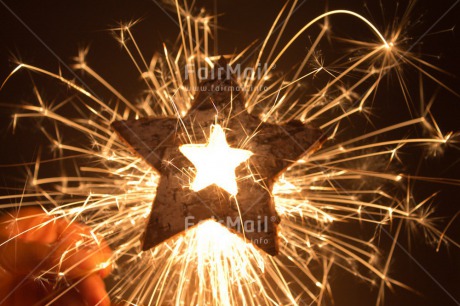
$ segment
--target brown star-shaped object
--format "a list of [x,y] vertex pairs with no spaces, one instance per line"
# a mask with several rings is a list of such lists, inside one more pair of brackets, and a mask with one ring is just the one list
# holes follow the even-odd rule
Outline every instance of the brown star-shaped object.
[[[317,129],[297,121],[288,122],[282,125],[277,125],[264,122],[246,111],[244,96],[233,77],[226,77],[226,73],[227,63],[222,58],[215,66],[214,78],[202,82],[193,104],[185,116],[181,118],[144,118],[113,122],[113,127],[134,151],[160,173],[159,183],[149,220],[143,238],[143,250],[147,250],[205,220],[213,218],[269,254],[276,255],[278,250],[277,243],[277,225],[279,221],[274,205],[272,190],[277,177],[290,165],[320,146],[321,132]],[[215,184],[194,192],[190,187],[196,172],[194,165],[180,150],[181,145],[198,144],[206,145],[214,125],[220,125],[225,132],[225,138],[230,148],[247,150],[253,152],[248,159],[236,167],[235,174],[238,192],[234,196]]]

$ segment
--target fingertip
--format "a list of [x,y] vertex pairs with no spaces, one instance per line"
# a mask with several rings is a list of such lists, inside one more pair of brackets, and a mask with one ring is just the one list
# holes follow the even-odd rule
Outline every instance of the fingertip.
[[105,278],[112,272],[112,260],[111,262],[112,255],[112,251],[105,241],[104,240],[101,248],[102,256],[102,260],[100,265],[102,269],[101,270],[101,275],[104,279]]
[[103,278],[107,277],[111,272],[112,268],[111,259],[112,255],[112,251],[105,241],[101,240],[98,244],[94,243],[93,245],[89,246],[84,250],[87,255],[85,262],[82,263],[82,268],[87,270],[98,271],[100,276]]
[[98,267],[98,272],[101,277],[104,278],[108,277],[111,274],[112,270],[112,264],[109,259],[107,261],[100,263]]

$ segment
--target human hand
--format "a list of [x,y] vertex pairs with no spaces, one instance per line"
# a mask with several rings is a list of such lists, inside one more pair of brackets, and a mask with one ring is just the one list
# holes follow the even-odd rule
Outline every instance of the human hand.
[[111,270],[109,262],[111,251],[105,241],[94,236],[88,227],[77,223],[70,223],[65,220],[50,217],[37,208],[27,208],[21,210],[16,214],[0,218],[0,305],[10,306],[14,305],[27,306],[40,305],[91,306],[95,305],[106,306],[111,304],[102,278],[108,276]]

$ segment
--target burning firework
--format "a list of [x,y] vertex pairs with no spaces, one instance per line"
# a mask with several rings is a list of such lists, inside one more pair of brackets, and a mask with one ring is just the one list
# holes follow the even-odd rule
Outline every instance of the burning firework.
[[[180,28],[179,43],[165,48],[150,60],[145,57],[133,34],[134,23],[121,24],[113,32],[138,71],[146,87],[138,102],[130,101],[86,63],[87,49],[81,49],[73,67],[98,82],[116,98],[110,102],[101,98],[80,81],[75,81],[36,66],[20,63],[2,85],[4,92],[10,79],[24,70],[52,78],[70,88],[76,95],[57,103],[47,102],[35,87],[36,103],[6,105],[14,109],[12,124],[13,131],[26,118],[39,119],[40,129],[50,142],[54,158],[44,160],[40,156],[28,172],[24,192],[3,197],[5,210],[39,206],[47,216],[23,230],[19,223],[37,218],[37,212],[3,221],[8,228],[18,228],[0,246],[5,248],[28,233],[64,221],[69,227],[83,223],[89,230],[77,230],[77,237],[64,245],[66,250],[51,269],[27,276],[53,288],[66,284],[46,305],[51,305],[80,284],[74,278],[76,264],[69,255],[83,248],[97,253],[95,246],[109,244],[114,252],[104,252],[103,262],[94,266],[84,277],[89,277],[96,271],[113,269],[108,292],[112,300],[131,305],[287,305],[324,304],[333,294],[329,279],[331,268],[339,267],[378,287],[377,303],[383,303],[385,287],[406,286],[389,275],[390,262],[404,226],[423,229],[425,236],[439,244],[446,243],[460,246],[433,224],[429,207],[431,197],[417,202],[411,194],[410,180],[418,178],[396,170],[400,154],[409,146],[424,146],[429,154],[438,154],[457,141],[457,133],[441,131],[430,111],[431,103],[417,116],[372,130],[345,132],[350,123],[371,114],[377,90],[387,75],[397,74],[403,93],[408,94],[403,77],[403,66],[414,66],[422,76],[437,82],[430,72],[437,69],[411,52],[411,47],[404,48],[402,31],[409,19],[406,13],[396,28],[384,34],[366,18],[349,10],[329,11],[310,21],[284,43],[286,26],[296,7],[296,1],[283,7],[259,47],[251,46],[237,54],[218,54],[210,52],[217,17],[176,1],[172,4]],[[258,135],[258,129],[237,140],[239,148],[229,148],[227,142],[231,133],[224,122],[216,122],[212,127],[186,124],[184,120],[206,81],[220,77],[212,74],[221,55],[229,62],[222,73],[235,80],[229,103],[239,98],[245,103],[244,108],[264,124],[280,125],[294,120],[319,128],[324,138],[321,148],[297,160],[286,160],[290,165],[270,190],[256,174],[248,170],[246,179],[270,192],[279,221],[277,228],[278,256],[270,256],[245,238],[246,225],[238,235],[217,222],[209,219],[150,249],[143,247],[141,237],[149,220],[160,177],[145,154],[137,155],[113,129],[114,125],[134,119],[168,117],[178,122],[177,131],[187,135],[190,143],[182,146],[180,150],[197,168],[180,166],[185,196],[190,195],[213,183],[229,191],[226,197],[235,197],[242,188],[236,167],[253,156],[253,151],[245,150]],[[213,151],[235,150],[242,154],[226,177],[215,176],[213,169],[199,172],[207,158],[191,154],[192,149],[205,147],[202,137],[207,139],[206,148],[221,142]],[[290,73],[280,75],[273,69],[298,39],[318,25],[321,31],[312,39],[307,52]],[[374,34],[365,41],[332,37],[330,23],[340,14]],[[342,55],[325,65],[318,46],[327,39],[338,44],[346,43],[352,50],[348,59]],[[363,239],[359,232],[343,232],[337,224],[358,223],[372,228],[374,234]],[[377,246],[380,231],[391,231],[394,240],[386,251]],[[417,129],[424,137],[395,137],[399,130]],[[321,80],[323,84],[315,93],[301,84]],[[83,134],[86,141],[73,142],[64,136]],[[61,168],[60,175],[41,174],[54,166]],[[413,114],[417,114],[408,97],[407,106]],[[73,109],[77,116],[69,117],[65,109]],[[174,168],[177,159],[172,158],[166,161]],[[217,158],[216,167],[225,160]],[[443,181],[459,185],[458,181]]]

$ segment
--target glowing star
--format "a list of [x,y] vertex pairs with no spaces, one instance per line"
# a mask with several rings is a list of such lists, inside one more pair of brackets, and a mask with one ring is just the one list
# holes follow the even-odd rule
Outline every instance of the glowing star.
[[[263,122],[257,117],[248,113],[244,105],[243,93],[237,90],[238,84],[232,79],[225,76],[226,61],[216,63],[212,79],[202,82],[194,99],[194,103],[183,118],[145,118],[114,122],[112,126],[134,151],[159,172],[160,176],[152,209],[143,238],[143,249],[147,250],[205,220],[214,219],[270,255],[277,255],[277,226],[279,219],[275,210],[272,192],[276,178],[288,167],[300,158],[319,147],[321,140],[321,132],[296,120],[280,125]],[[189,169],[197,168],[195,178],[190,187],[191,178],[195,175]],[[223,67],[224,75],[218,73]],[[244,145],[245,150],[237,149]]]
[[219,125],[213,125],[209,141],[207,144],[189,144],[183,145],[178,149],[193,163],[197,170],[196,176],[191,186],[191,190],[199,191],[213,184],[217,185],[235,197],[238,191],[235,173],[235,168],[248,159],[252,155],[252,151],[232,148],[228,145],[223,128]]

